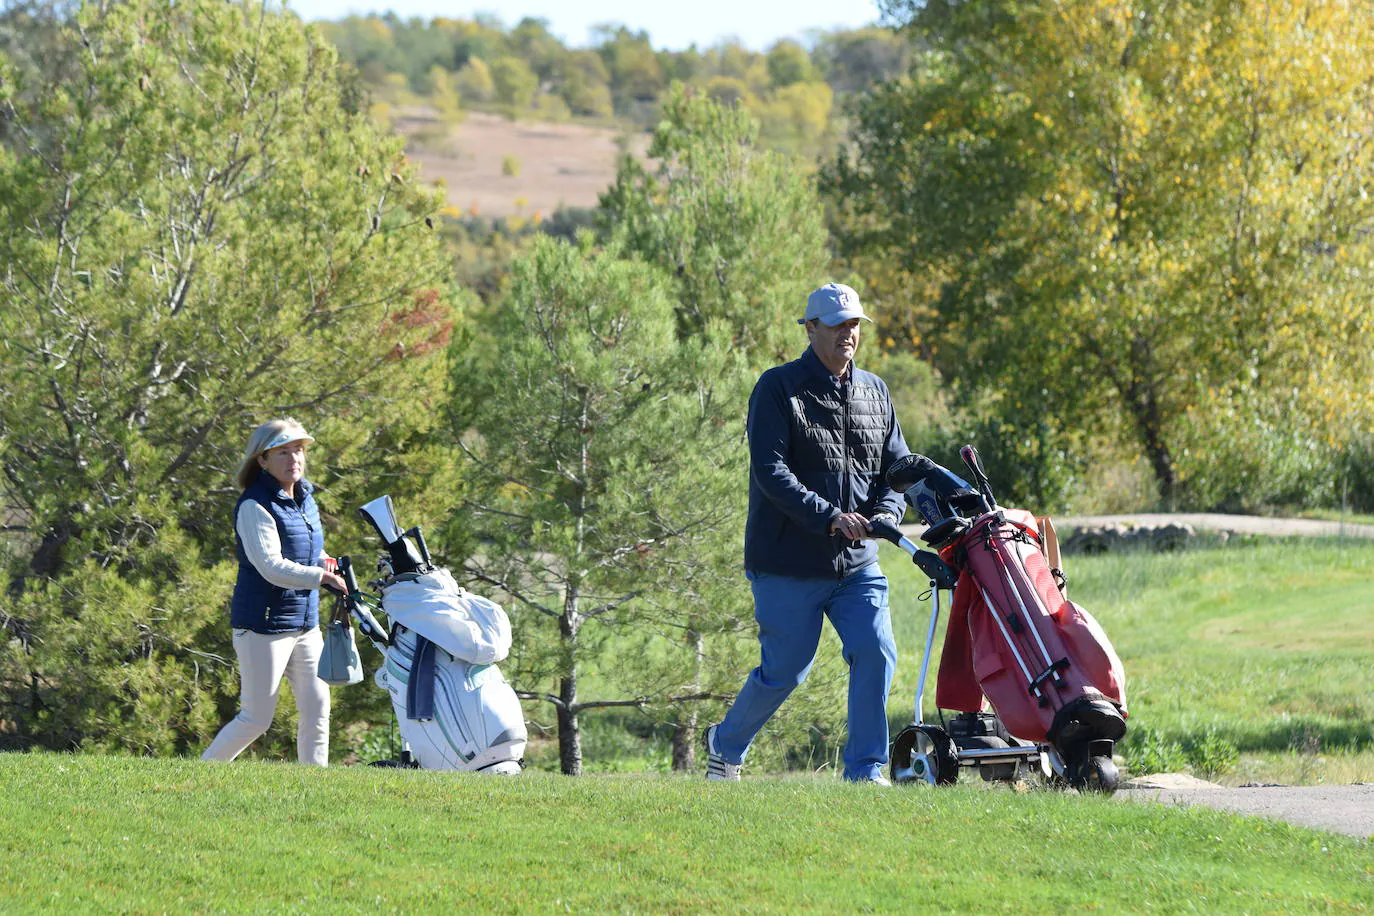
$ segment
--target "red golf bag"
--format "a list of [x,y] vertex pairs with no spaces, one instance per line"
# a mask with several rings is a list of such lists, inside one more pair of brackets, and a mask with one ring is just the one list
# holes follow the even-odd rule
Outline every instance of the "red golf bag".
[[960,572],[937,676],[936,702],[938,707],[965,712],[980,711],[985,695],[1009,732],[1024,740],[1062,744],[1066,738],[1118,741],[1125,732],[1126,698],[1124,667],[1101,627],[1086,611],[1063,596],[1042,549],[1034,516],[1020,510],[1004,509],[977,517],[967,531],[942,551],[942,557]]

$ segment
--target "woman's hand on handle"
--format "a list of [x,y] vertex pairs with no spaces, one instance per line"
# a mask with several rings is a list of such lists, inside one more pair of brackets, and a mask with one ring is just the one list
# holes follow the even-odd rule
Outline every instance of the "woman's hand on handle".
[[347,587],[342,577],[335,572],[330,571],[326,569],[322,576],[321,587],[340,594],[347,594]]

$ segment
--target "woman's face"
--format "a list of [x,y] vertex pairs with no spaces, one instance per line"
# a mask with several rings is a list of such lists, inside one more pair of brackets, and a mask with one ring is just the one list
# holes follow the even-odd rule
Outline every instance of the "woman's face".
[[259,463],[287,492],[292,492],[296,483],[303,479],[306,461],[306,443],[301,439],[269,450],[259,457]]

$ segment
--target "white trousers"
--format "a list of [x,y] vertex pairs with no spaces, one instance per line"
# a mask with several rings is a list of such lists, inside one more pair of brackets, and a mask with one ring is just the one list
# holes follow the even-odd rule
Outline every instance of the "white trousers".
[[233,640],[239,663],[241,686],[239,714],[222,728],[200,759],[231,761],[268,729],[274,716],[283,675],[290,681],[298,710],[297,744],[299,763],[328,766],[330,695],[328,686],[316,674],[324,637],[318,627],[307,630],[276,634],[262,634],[243,629],[234,629]]

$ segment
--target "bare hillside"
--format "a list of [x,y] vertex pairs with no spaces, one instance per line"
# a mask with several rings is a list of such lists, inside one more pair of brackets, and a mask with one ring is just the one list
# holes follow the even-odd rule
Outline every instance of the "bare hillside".
[[[560,206],[593,207],[600,193],[613,181],[619,149],[615,130],[562,123],[513,122],[491,113],[469,112],[461,124],[448,128],[424,110],[408,109],[395,119],[396,129],[409,137],[408,153],[426,180],[446,183],[449,204],[467,214],[474,212],[490,217],[540,213],[546,217]],[[647,134],[629,138],[629,151],[642,156],[649,142]],[[518,176],[503,175],[503,162],[507,156],[516,157]]]

